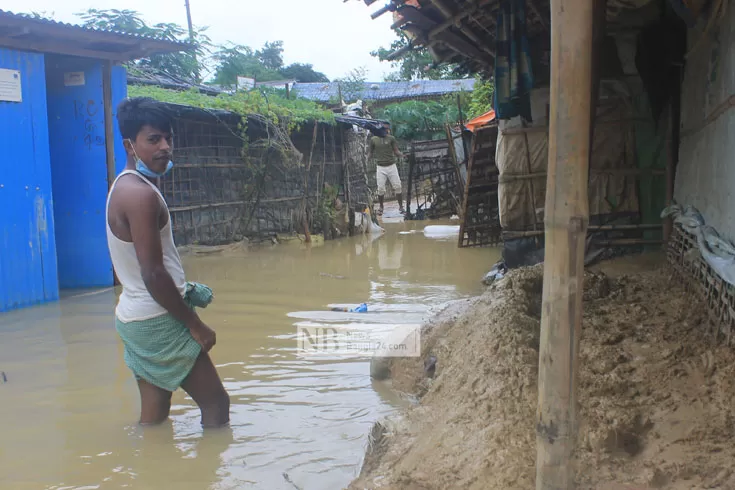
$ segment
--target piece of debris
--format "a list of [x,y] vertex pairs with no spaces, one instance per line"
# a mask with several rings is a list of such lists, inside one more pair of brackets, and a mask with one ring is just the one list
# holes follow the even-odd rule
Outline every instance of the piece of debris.
[[298,490],[303,490],[303,489],[294,483],[286,472],[285,471],[282,475],[286,482],[290,484],[295,488]]
[[489,286],[494,282],[503,278],[508,270],[505,262],[501,260],[495,264],[492,268],[483,278],[482,283]]
[[7,377],[5,372],[0,372],[0,381],[1,379],[3,383],[7,383]]
[[346,307],[333,307],[331,311],[340,312],[363,313],[365,313],[368,311],[368,307],[366,303],[363,303],[355,307],[350,308]]
[[433,378],[435,374],[436,368],[437,360],[436,356],[432,355],[425,360],[424,365],[424,370],[428,377]]
[[319,275],[323,277],[327,277],[342,280],[347,278],[344,276],[332,274],[330,273],[320,272]]

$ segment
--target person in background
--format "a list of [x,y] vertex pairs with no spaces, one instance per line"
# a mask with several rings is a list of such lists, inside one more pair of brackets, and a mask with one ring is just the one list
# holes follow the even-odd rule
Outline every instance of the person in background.
[[200,407],[202,427],[228,426],[230,401],[208,352],[216,343],[216,333],[201,320],[194,307],[206,307],[213,299],[212,291],[205,285],[187,282],[180,258],[174,243],[170,213],[157,183],[172,167],[172,121],[163,104],[147,97],[124,100],[118,107],[117,118],[127,156],[126,169],[116,178],[109,192],[106,213],[108,246],[115,272],[122,286],[122,292],[115,310],[117,331],[123,343],[125,362],[136,378],[141,398],[140,424],[162,424],[169,416],[172,393],[181,386]]
[[376,177],[378,190],[379,206],[378,215],[382,215],[384,210],[384,197],[386,190],[386,182],[390,183],[396,195],[399,206],[399,210],[401,214],[405,213],[402,198],[402,185],[397,166],[395,161],[395,157],[402,159],[403,155],[399,150],[396,138],[390,134],[390,126],[387,122],[383,122],[383,127],[374,131],[374,136],[370,139],[367,159],[369,161],[374,157],[376,161]]

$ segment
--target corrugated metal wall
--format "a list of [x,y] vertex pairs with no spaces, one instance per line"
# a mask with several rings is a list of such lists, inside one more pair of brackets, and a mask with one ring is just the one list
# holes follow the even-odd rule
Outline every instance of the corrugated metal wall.
[[0,146],[3,156],[0,165],[0,262],[0,312],[15,308],[58,299],[57,265],[54,238],[53,204],[49,149],[45,71],[43,55],[26,53],[0,48],[0,68],[20,71],[22,94],[22,102],[0,102]]
[[[108,188],[107,175],[101,61],[76,58],[49,56],[47,60],[47,74],[49,130],[53,184],[59,283],[61,288],[84,288],[113,285],[112,265],[107,247],[105,227],[105,207]],[[113,70],[113,108],[126,94],[124,69],[117,67]],[[124,150],[116,132],[116,162],[124,164]]]
[[675,200],[683,205],[693,205],[702,213],[707,225],[713,226],[720,234],[729,239],[735,239],[735,146],[735,19],[735,8],[730,8],[711,35],[706,34],[703,22],[690,31],[688,36],[689,48],[698,47],[687,60],[682,88],[681,143],[676,176]]

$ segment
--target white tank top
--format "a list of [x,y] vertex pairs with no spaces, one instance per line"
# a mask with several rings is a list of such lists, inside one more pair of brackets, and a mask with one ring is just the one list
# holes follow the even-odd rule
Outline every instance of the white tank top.
[[124,170],[115,180],[108,194],[106,210],[106,220],[107,238],[109,250],[115,272],[123,288],[115,313],[120,321],[125,322],[147,320],[167,313],[166,309],[161,306],[149,293],[144,283],[140,266],[133,243],[121,240],[114,235],[109,224],[109,204],[111,195],[120,177],[127,174],[133,174],[152,187],[159,197],[168,215],[168,222],[160,231],[164,266],[172,278],[182,297],[185,295],[187,286],[184,272],[179,255],[174,243],[170,214],[164,198],[159,189],[141,174],[133,170]]

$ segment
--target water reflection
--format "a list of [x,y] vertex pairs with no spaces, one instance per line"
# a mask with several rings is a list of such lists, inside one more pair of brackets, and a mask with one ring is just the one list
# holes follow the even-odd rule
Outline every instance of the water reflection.
[[[201,314],[218,332],[218,346],[211,352],[233,401],[230,429],[202,433],[197,406],[181,390],[173,395],[171,422],[160,427],[137,427],[139,393],[124,363],[111,315],[117,295],[114,290],[68,295],[59,303],[0,315],[0,371],[7,372],[8,382],[0,385],[0,420],[4,423],[0,440],[0,490],[110,488],[151,489],[171,488],[199,490],[218,489],[328,489],[345,487],[358,472],[371,424],[406,401],[370,379],[367,356],[299,357],[296,335],[299,325],[333,325],[369,331],[420,323],[440,304],[480,292],[480,276],[499,258],[492,250],[457,250],[455,243],[427,240],[421,233],[402,234],[420,223],[386,225],[386,236],[363,236],[312,247],[295,244],[214,256],[184,258],[190,279],[207,283],[215,290],[215,302]],[[333,306],[351,306],[367,302],[368,313],[333,312]]]

